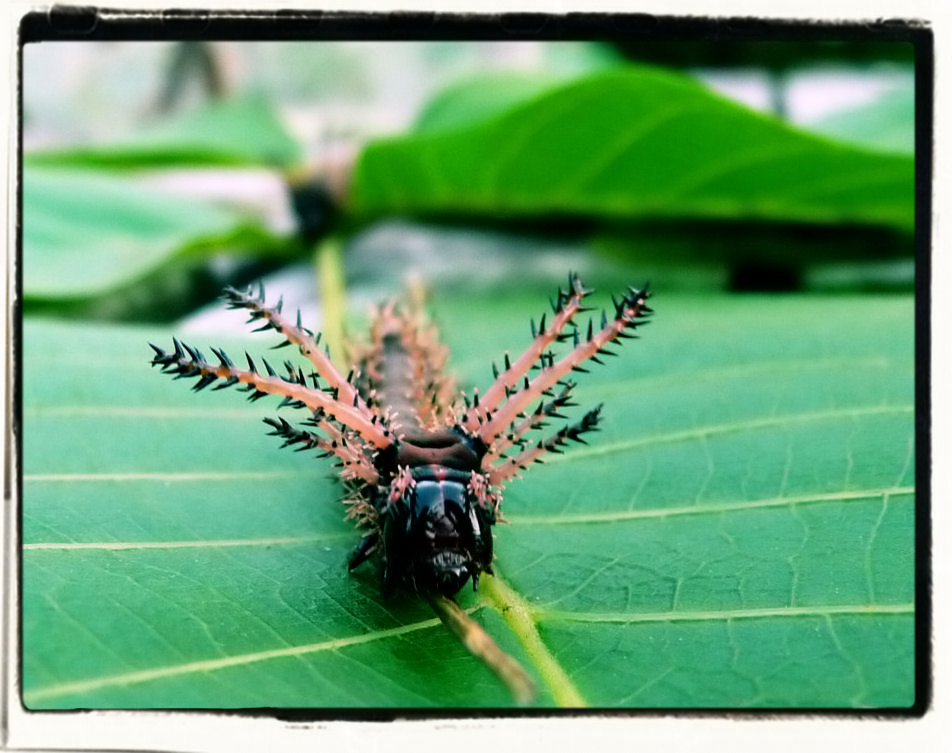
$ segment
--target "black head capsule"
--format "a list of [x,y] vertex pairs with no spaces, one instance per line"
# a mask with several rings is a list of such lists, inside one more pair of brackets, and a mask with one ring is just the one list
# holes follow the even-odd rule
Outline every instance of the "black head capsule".
[[488,512],[473,499],[468,487],[468,473],[459,471],[448,473],[456,478],[447,478],[447,468],[414,468],[414,483],[399,502],[391,506],[384,519],[383,525],[386,577],[389,584],[398,579],[418,591],[439,593],[449,597],[455,595],[471,578],[475,589],[481,572],[490,568],[492,556],[491,520]]
[[388,588],[402,583],[418,591],[453,596],[471,580],[475,589],[481,572],[491,569],[493,512],[473,491],[472,478],[477,474],[485,448],[471,436],[457,429],[403,437],[396,451],[378,456],[378,469],[392,477],[406,474],[400,495],[396,500],[391,487],[382,487],[375,502],[380,518],[380,533],[383,551],[385,584]]

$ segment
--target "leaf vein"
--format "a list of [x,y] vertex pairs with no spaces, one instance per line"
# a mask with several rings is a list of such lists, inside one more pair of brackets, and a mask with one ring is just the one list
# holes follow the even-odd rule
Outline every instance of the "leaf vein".
[[201,660],[175,665],[73,681],[25,691],[24,697],[28,705],[67,695],[83,694],[109,687],[137,684],[182,675],[212,672],[232,667],[323,652],[334,651],[351,646],[386,639],[440,625],[438,618],[428,620],[367,634],[333,639],[312,644],[293,646],[207,660]]
[[705,505],[688,505],[675,507],[568,515],[517,515],[507,518],[512,524],[531,525],[546,524],[551,525],[597,523],[611,523],[643,518],[663,518],[671,516],[692,515],[716,515],[726,512],[741,510],[831,502],[863,501],[884,496],[902,496],[915,494],[915,486],[845,491],[830,493],[717,503]]
[[27,543],[22,546],[24,551],[55,551],[100,550],[106,551],[119,550],[174,549],[187,548],[209,548],[270,546],[307,544],[341,539],[351,534],[336,533],[322,535],[239,539],[129,542],[123,541],[93,542],[41,542]]
[[231,481],[244,479],[251,480],[268,480],[296,475],[313,477],[313,473],[283,471],[230,471],[224,472],[210,471],[176,472],[163,471],[155,472],[68,473],[24,474],[23,481],[27,483],[122,482],[132,482],[153,481],[165,483],[172,482],[192,483],[198,481]]
[[654,445],[693,441],[717,435],[746,432],[799,423],[806,423],[848,418],[853,419],[864,416],[914,412],[914,406],[903,404],[804,412],[796,414],[774,415],[742,421],[715,424],[682,430],[645,436],[588,447],[574,449],[572,453],[566,453],[547,460],[549,464],[576,462],[586,458],[617,453]]
[[540,619],[595,623],[689,622],[722,620],[807,617],[814,616],[830,617],[839,615],[914,614],[915,608],[913,603],[876,605],[872,604],[826,605],[807,607],[793,607],[753,608],[748,609],[649,613],[585,612],[575,612],[560,610],[551,610],[541,607],[534,608],[535,615]]

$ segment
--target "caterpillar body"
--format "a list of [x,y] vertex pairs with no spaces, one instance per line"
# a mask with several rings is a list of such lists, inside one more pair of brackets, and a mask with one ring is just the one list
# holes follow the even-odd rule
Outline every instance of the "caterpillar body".
[[[282,417],[264,418],[272,433],[297,450],[313,450],[336,461],[345,491],[345,502],[363,534],[348,563],[352,570],[378,553],[382,561],[384,590],[403,585],[428,597],[450,599],[469,582],[475,590],[482,572],[492,574],[493,547],[492,526],[501,520],[502,493],[507,483],[531,464],[596,430],[602,406],[586,412],[579,420],[537,440],[530,439],[572,404],[573,372],[585,372],[584,364],[615,353],[609,346],[629,337],[650,315],[648,287],[630,288],[613,302],[613,312],[601,311],[600,324],[578,325],[577,316],[590,309],[584,302],[591,293],[574,272],[551,303],[551,314],[531,323],[532,342],[517,359],[505,354],[502,369],[493,364],[494,381],[485,392],[458,393],[445,371],[447,352],[417,306],[383,305],[374,315],[369,341],[353,354],[354,367],[347,375],[334,365],[317,335],[282,314],[282,302],[266,306],[263,285],[256,292],[226,288],[223,297],[229,308],[246,310],[257,331],[275,330],[284,340],[278,347],[295,346],[310,365],[309,372],[287,361],[281,374],[263,358],[260,366],[246,353],[246,368],[238,367],[221,348],[210,349],[216,358],[210,362],[200,351],[174,338],[170,352],[154,345],[152,364],[177,378],[196,378],[193,390],[235,388],[246,391],[252,401],[271,394],[308,415],[296,426]],[[554,346],[569,342],[568,352],[557,356]]]

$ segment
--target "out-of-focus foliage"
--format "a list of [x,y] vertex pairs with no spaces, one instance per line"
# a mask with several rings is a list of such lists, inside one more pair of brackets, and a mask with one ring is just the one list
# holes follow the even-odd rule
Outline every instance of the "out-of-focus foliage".
[[[888,225],[909,231],[913,223],[913,159],[860,150],[800,132],[715,96],[689,79],[653,69],[628,68],[545,87],[537,78],[503,86],[495,75],[453,90],[429,109],[422,132],[371,144],[362,153],[354,179],[354,204],[357,211],[459,214],[466,216],[587,216],[604,219],[715,218]],[[496,88],[506,92],[501,105],[483,112],[472,104],[481,98],[489,101]]]
[[71,300],[99,296],[136,283],[161,266],[174,263],[181,255],[222,248],[259,254],[278,247],[275,240],[262,225],[238,210],[145,187],[131,179],[96,171],[33,167],[24,173],[23,243],[29,254],[24,270],[25,300]]
[[162,120],[154,126],[131,134],[122,139],[103,144],[68,147],[39,151],[26,155],[26,164],[49,164],[107,168],[162,168],[181,165],[266,165],[276,167],[288,167],[297,163],[302,157],[302,148],[287,132],[272,106],[262,96],[236,99],[215,100],[170,119]]
[[[901,94],[853,114],[844,113],[818,127],[843,139],[822,138],[728,101],[686,77],[659,69],[620,63],[603,47],[555,46],[554,66],[537,73],[490,72],[461,80],[430,99],[407,135],[369,140],[360,151],[348,191],[335,194],[346,222],[402,213],[478,222],[573,222],[570,231],[598,239],[592,247],[668,264],[656,279],[726,279],[724,269],[762,259],[797,270],[819,261],[863,259],[910,257],[913,210],[913,158],[908,154],[857,147],[860,143],[895,146],[910,138],[912,109]],[[296,239],[279,240],[264,215],[209,198],[194,199],[159,193],[138,182],[144,171],[255,166],[298,173],[305,148],[292,137],[273,106],[259,95],[212,101],[112,142],[34,151],[26,154],[24,188],[25,298],[50,308],[55,302],[125,291],[176,267],[184,252],[195,255],[301,253]],[[85,261],[94,246],[101,251],[94,266]],[[95,171],[124,171],[128,176],[95,175]]]

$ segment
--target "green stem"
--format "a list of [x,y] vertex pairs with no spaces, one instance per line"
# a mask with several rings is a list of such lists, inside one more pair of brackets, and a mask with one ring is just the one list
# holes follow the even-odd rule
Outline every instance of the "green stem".
[[[581,694],[542,640],[529,604],[514,591],[498,576],[483,579],[480,591],[486,602],[498,612],[516,635],[558,706],[563,707],[584,707],[588,705]],[[346,289],[340,236],[330,235],[321,240],[315,249],[315,265],[324,318],[322,331],[330,348],[331,360],[338,364],[346,363],[344,332],[345,297]],[[529,703],[532,693],[531,681],[518,664],[499,649],[488,635],[451,600],[438,597],[430,602],[441,619],[463,642],[472,652],[486,662],[510,688],[519,703]]]
[[513,631],[526,651],[539,676],[552,695],[558,707],[576,708],[589,706],[580,692],[544,643],[540,634],[529,604],[500,578],[497,571],[497,576],[482,579],[480,593],[492,607],[497,610]]
[[453,599],[440,595],[432,595],[427,597],[431,606],[444,624],[472,654],[484,662],[508,688],[518,705],[527,705],[535,699],[535,687],[533,681],[517,661],[505,653],[479,624],[474,621]]
[[315,247],[315,265],[318,289],[322,307],[324,320],[321,329],[325,341],[329,348],[332,362],[346,369],[347,363],[344,334],[344,320],[346,304],[346,288],[341,239],[336,235],[327,235]]

